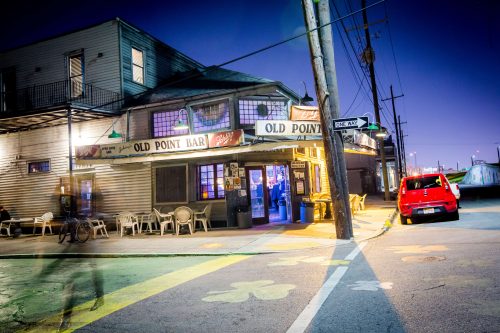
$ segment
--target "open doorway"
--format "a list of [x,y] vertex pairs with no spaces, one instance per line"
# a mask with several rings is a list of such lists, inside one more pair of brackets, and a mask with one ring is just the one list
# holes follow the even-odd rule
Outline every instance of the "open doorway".
[[291,208],[290,191],[288,167],[286,164],[265,165],[267,183],[268,201],[268,206],[269,222],[283,223],[287,223],[291,221]]

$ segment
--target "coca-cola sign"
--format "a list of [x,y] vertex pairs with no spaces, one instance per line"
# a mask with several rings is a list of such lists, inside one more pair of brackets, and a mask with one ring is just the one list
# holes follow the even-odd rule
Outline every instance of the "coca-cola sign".
[[208,134],[209,140],[209,148],[225,147],[230,146],[237,146],[241,144],[244,140],[243,130],[239,130],[222,132],[210,133]]

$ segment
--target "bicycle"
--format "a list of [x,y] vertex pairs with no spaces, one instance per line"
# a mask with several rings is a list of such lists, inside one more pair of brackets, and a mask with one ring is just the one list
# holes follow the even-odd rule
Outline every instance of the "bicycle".
[[63,225],[60,230],[59,235],[59,243],[62,243],[69,234],[71,238],[70,241],[77,241],[81,243],[85,242],[89,239],[92,228],[91,223],[87,220],[80,220],[76,218],[71,218],[67,217]]

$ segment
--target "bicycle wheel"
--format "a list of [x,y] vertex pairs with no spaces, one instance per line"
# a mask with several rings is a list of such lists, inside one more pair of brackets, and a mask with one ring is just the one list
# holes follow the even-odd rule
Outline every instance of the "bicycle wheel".
[[79,242],[82,243],[86,242],[90,236],[91,228],[88,222],[84,221],[86,222],[82,222],[78,223],[76,231],[76,237]]
[[61,243],[63,242],[65,238],[68,233],[68,224],[66,221],[61,227],[59,231],[59,243]]

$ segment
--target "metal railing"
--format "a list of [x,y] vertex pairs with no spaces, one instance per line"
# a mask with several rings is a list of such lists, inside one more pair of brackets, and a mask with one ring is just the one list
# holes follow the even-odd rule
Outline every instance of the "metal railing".
[[102,109],[110,111],[119,109],[122,105],[121,95],[118,93],[99,88],[90,84],[86,84],[75,80],[66,80],[47,84],[28,87],[20,89],[5,97],[7,101],[6,105],[8,106],[6,111],[19,112],[34,110],[58,106],[72,103],[87,107],[98,109]]

